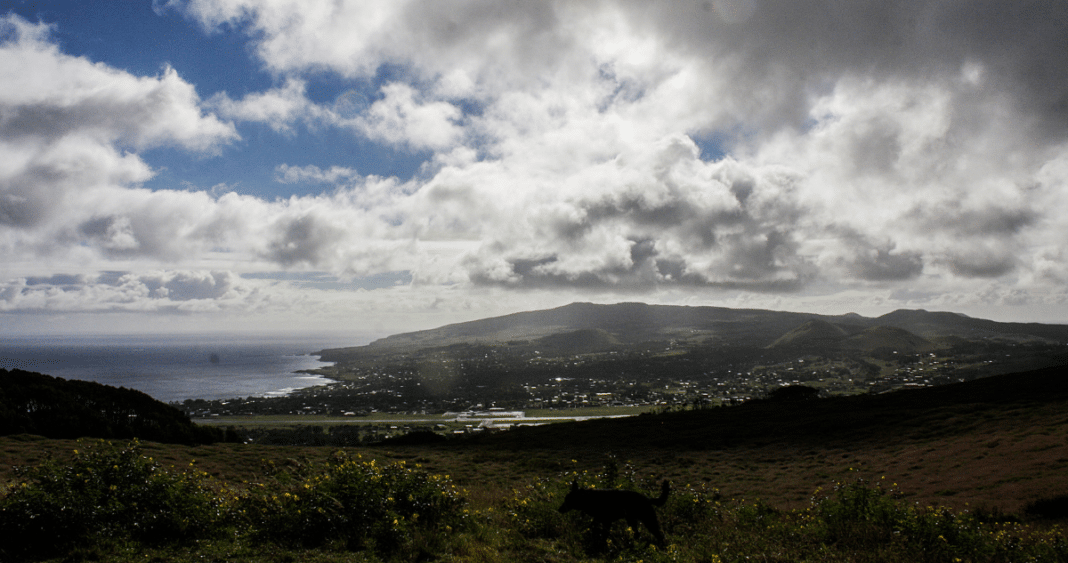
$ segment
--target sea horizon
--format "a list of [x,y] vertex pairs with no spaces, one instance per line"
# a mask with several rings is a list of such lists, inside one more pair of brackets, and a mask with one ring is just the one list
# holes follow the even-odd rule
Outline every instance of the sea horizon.
[[328,384],[331,380],[322,376],[300,372],[332,365],[319,359],[316,353],[324,349],[367,344],[372,338],[307,335],[187,334],[169,335],[103,335],[25,336],[0,342],[0,368],[25,370],[62,378],[87,381],[139,390],[162,402],[179,403],[189,399],[215,400],[255,396],[264,397],[285,395],[299,389]]

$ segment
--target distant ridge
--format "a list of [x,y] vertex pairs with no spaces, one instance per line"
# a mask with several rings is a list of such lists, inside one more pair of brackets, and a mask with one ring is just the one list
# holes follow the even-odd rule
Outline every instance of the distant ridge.
[[848,330],[842,326],[822,320],[812,320],[785,334],[769,346],[770,349],[789,350],[825,350],[829,349],[852,350],[867,352],[886,351],[895,351],[901,353],[914,353],[937,349],[937,345],[904,329],[890,326],[873,326],[857,331],[855,325]]
[[902,328],[925,338],[944,336],[957,336],[967,338],[998,337],[1028,337],[1041,338],[1063,342],[1068,326],[1055,324],[1000,322],[970,317],[962,314],[949,312],[930,312],[923,310],[910,310],[900,309],[874,319],[874,324]]
[[[651,341],[687,340],[691,342],[712,341],[722,344],[762,348],[834,343],[850,349],[882,348],[881,340],[904,350],[924,350],[937,338],[1035,340],[1068,343],[1068,326],[1033,323],[1004,323],[947,312],[930,312],[922,310],[898,310],[876,318],[864,317],[855,313],[835,315],[699,306],[650,305],[642,303],[597,304],[573,303],[559,308],[518,313],[443,326],[438,328],[394,335],[376,341],[366,346],[322,351],[324,361],[334,361],[339,356],[358,352],[372,354],[464,344],[499,344],[509,342],[534,341],[569,333],[575,338],[587,340],[595,350],[615,342],[625,345]],[[865,334],[861,331],[875,327],[895,328],[904,333],[881,329]]]
[[[559,308],[518,313],[443,326],[438,328],[395,335],[372,342],[367,348],[383,348],[444,346],[460,343],[486,343],[543,338],[553,334],[590,329],[602,329],[624,343],[633,343],[645,340],[681,336],[692,330],[752,336],[756,333],[768,344],[787,330],[814,318],[835,319],[839,317],[802,313],[780,312],[752,309],[735,309],[706,306],[697,307],[624,303],[605,305],[586,303],[573,303]],[[787,323],[789,328],[783,328],[781,323]]]

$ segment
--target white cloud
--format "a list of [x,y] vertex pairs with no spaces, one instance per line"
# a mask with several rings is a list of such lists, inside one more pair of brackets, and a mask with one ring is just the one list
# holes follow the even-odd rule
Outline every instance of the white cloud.
[[462,130],[456,123],[461,117],[461,111],[451,104],[443,101],[420,102],[415,89],[405,84],[391,83],[382,88],[383,98],[371,104],[364,115],[350,121],[351,126],[358,128],[369,138],[418,149],[444,149],[452,146],[461,138]]
[[[153,177],[152,169],[133,150],[170,145],[207,153],[238,137],[233,126],[201,111],[193,86],[183,81],[173,69],[167,68],[156,78],[136,77],[81,58],[63,55],[49,39],[49,28],[43,24],[32,24],[12,14],[0,19],[3,41],[0,45],[0,73],[7,77],[0,86],[0,165],[0,229],[6,249],[26,245],[49,253],[78,239],[62,238],[72,225],[92,219],[98,200],[111,190],[123,190]],[[121,222],[102,227],[99,240],[106,250],[132,249],[131,224]]]
[[[505,5],[491,1],[317,2],[290,0],[195,0],[170,3],[214,33],[247,33],[261,62],[283,85],[236,100],[221,92],[204,104],[171,68],[145,79],[60,53],[44,28],[10,16],[0,71],[19,80],[0,86],[0,249],[10,256],[65,255],[85,261],[67,272],[84,273],[93,265],[147,259],[164,272],[208,272],[189,263],[231,261],[222,271],[321,270],[348,277],[411,271],[414,286],[436,295],[544,287],[561,294],[619,296],[636,291],[682,302],[694,295],[733,299],[815,299],[829,293],[872,295],[864,304],[1013,302],[1063,300],[1055,285],[1068,278],[1064,254],[1055,243],[1068,236],[1064,179],[1068,163],[1065,57],[1056,40],[1065,33],[1065,5],[1053,2],[1019,10],[991,0],[964,7],[950,1],[904,2],[749,1],[588,3],[535,1]],[[327,168],[294,161],[275,166],[278,182],[335,185],[332,193],[267,202],[251,196],[139,190],[153,172],[134,151],[165,144],[208,153],[238,136],[226,120],[264,123],[284,134],[313,134],[321,126],[348,128],[360,137],[401,150],[434,153],[414,180],[368,176],[346,161]],[[167,290],[166,303],[185,290],[203,304],[230,299],[208,289],[256,286],[238,296],[296,295],[248,281],[201,284],[200,273],[153,286],[137,271],[132,289],[103,291],[108,296]],[[377,92],[351,90],[331,104],[310,102],[307,85],[323,74],[364,87],[379,79]],[[722,138],[729,157],[710,162],[695,139]],[[45,299],[35,289],[9,290],[28,299]]]
[[[796,291],[821,278],[850,284],[923,283],[925,274],[966,278],[1029,276],[1033,240],[1057,235],[1039,202],[1058,189],[1036,179],[1044,165],[1064,153],[1055,139],[1062,79],[1041,80],[1019,69],[1055,68],[1066,56],[1045,43],[1064,30],[1053,15],[1063,7],[1003,12],[997,2],[980,2],[966,16],[954,2],[761,3],[754,2],[670,3],[664,5],[533,2],[502,10],[483,2],[335,3],[298,11],[297,2],[191,1],[187,10],[208,27],[245,26],[257,34],[257,53],[268,67],[282,73],[328,68],[343,76],[370,76],[383,64],[400,65],[411,83],[393,82],[354,119],[371,138],[459,155],[472,150],[482,157],[446,160],[408,196],[393,201],[405,233],[420,239],[474,241],[479,247],[460,262],[474,281],[511,285],[654,288],[681,284]],[[688,137],[718,130],[735,139],[733,160],[705,163]],[[461,116],[456,100],[476,104],[479,112]],[[1027,38],[1019,44],[992,45],[1006,37]],[[360,33],[345,30],[355,21]]]
[[284,183],[295,183],[308,182],[332,184],[340,184],[351,179],[359,179],[361,176],[357,170],[347,167],[333,166],[326,170],[313,165],[302,166],[293,166],[286,164],[280,164],[276,169],[276,181]]
[[305,81],[291,78],[282,87],[259,93],[252,93],[237,101],[231,99],[226,92],[217,93],[206,103],[223,117],[239,121],[261,122],[280,132],[290,131],[292,122],[301,118],[309,118],[320,112],[314,106],[305,96]]
[[13,14],[0,18],[0,30],[5,38],[0,48],[0,73],[13,78],[0,84],[0,103],[3,109],[2,137],[10,142],[47,144],[71,135],[78,135],[103,144],[117,144],[138,149],[166,144],[174,144],[198,151],[210,151],[237,137],[234,127],[200,111],[194,87],[180,78],[172,68],[165,68],[157,78],[137,77],[85,59],[62,54],[48,39],[50,29],[44,24],[31,24]]

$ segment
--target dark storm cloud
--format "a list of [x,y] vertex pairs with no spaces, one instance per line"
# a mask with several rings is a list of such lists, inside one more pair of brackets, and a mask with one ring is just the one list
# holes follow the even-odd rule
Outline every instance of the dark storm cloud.
[[139,276],[138,281],[146,287],[154,297],[163,298],[173,301],[208,300],[218,299],[226,295],[234,287],[235,275],[229,272],[172,272],[157,277],[147,276]]
[[55,274],[47,277],[30,276],[26,278],[25,282],[27,286],[41,285],[58,286],[66,286],[70,287],[83,285],[88,281],[84,276],[65,274]]
[[284,266],[291,266],[304,264],[311,265],[327,261],[329,254],[335,252],[337,241],[342,238],[342,231],[335,227],[312,215],[305,215],[298,218],[285,220],[279,223],[274,230],[277,235],[267,244],[267,258]]
[[813,274],[812,268],[797,256],[795,246],[788,235],[773,231],[765,235],[746,238],[732,236],[723,238],[724,271],[701,272],[699,265],[688,263],[685,256],[662,253],[658,248],[658,241],[652,238],[629,240],[629,260],[600,266],[587,266],[569,270],[556,255],[533,258],[506,258],[507,276],[491,275],[477,260],[468,260],[470,279],[477,284],[533,289],[578,288],[590,290],[611,289],[626,291],[644,291],[667,286],[698,287],[745,290],[763,292],[791,292],[799,290]]
[[1018,265],[1018,260],[1008,247],[994,243],[993,244],[977,245],[970,249],[963,249],[949,253],[940,260],[954,273],[959,276],[970,278],[994,278],[1005,275],[1013,271]]
[[877,282],[890,281],[902,281],[916,278],[922,274],[924,266],[923,254],[917,251],[904,251],[896,250],[893,240],[874,241],[855,229],[840,227],[835,227],[832,231],[832,235],[843,246],[843,250],[836,260],[837,265],[843,268],[849,276],[860,280]]
[[850,261],[846,261],[847,268],[858,278],[869,281],[901,281],[915,278],[923,272],[923,258],[919,252],[909,252],[893,253],[887,248],[877,248],[870,252],[860,254]]
[[777,123],[800,125],[806,119],[810,96],[827,90],[842,75],[868,76],[884,80],[953,80],[967,63],[981,63],[988,81],[998,90],[1011,94],[1017,105],[1035,117],[1038,130],[1063,135],[1068,131],[1068,2],[1039,0],[958,2],[954,0],[765,0],[757,2],[750,18],[737,22],[726,22],[710,3],[676,3],[671,8],[635,5],[631,13],[634,24],[654,26],[680,50],[702,59],[731,58],[743,72],[735,76],[737,91],[755,94],[749,104],[743,99],[738,106],[766,124]]
[[636,231],[651,231],[674,230],[701,246],[709,247],[716,244],[716,229],[733,228],[750,220],[742,208],[718,209],[702,209],[685,200],[684,196],[659,202],[650,201],[640,193],[628,193],[612,201],[584,202],[577,220],[571,217],[556,219],[553,223],[556,234],[565,239],[579,239],[587,235],[599,225],[609,222],[615,222],[631,225]]
[[70,174],[57,167],[39,164],[27,166],[19,175],[0,180],[0,225],[22,228],[28,228],[37,225],[60,206],[66,185],[72,179]]
[[946,231],[970,237],[992,237],[997,238],[1010,237],[1019,233],[1024,229],[1034,224],[1039,218],[1039,214],[1033,210],[1016,207],[1010,204],[1000,205],[991,204],[978,208],[965,208],[957,202],[940,205],[932,208],[918,208],[910,216],[922,222],[926,228],[932,231]]

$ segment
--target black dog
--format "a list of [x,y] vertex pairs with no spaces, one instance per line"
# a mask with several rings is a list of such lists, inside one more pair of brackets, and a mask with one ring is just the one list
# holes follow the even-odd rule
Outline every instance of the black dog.
[[573,509],[578,510],[593,518],[595,527],[599,528],[601,537],[605,538],[612,523],[624,518],[637,536],[638,530],[637,525],[639,521],[653,534],[659,546],[665,546],[665,541],[654,508],[665,504],[670,490],[669,482],[665,480],[662,485],[660,496],[654,500],[638,492],[623,490],[605,490],[581,489],[573,480],[571,488],[559,510],[563,513]]

